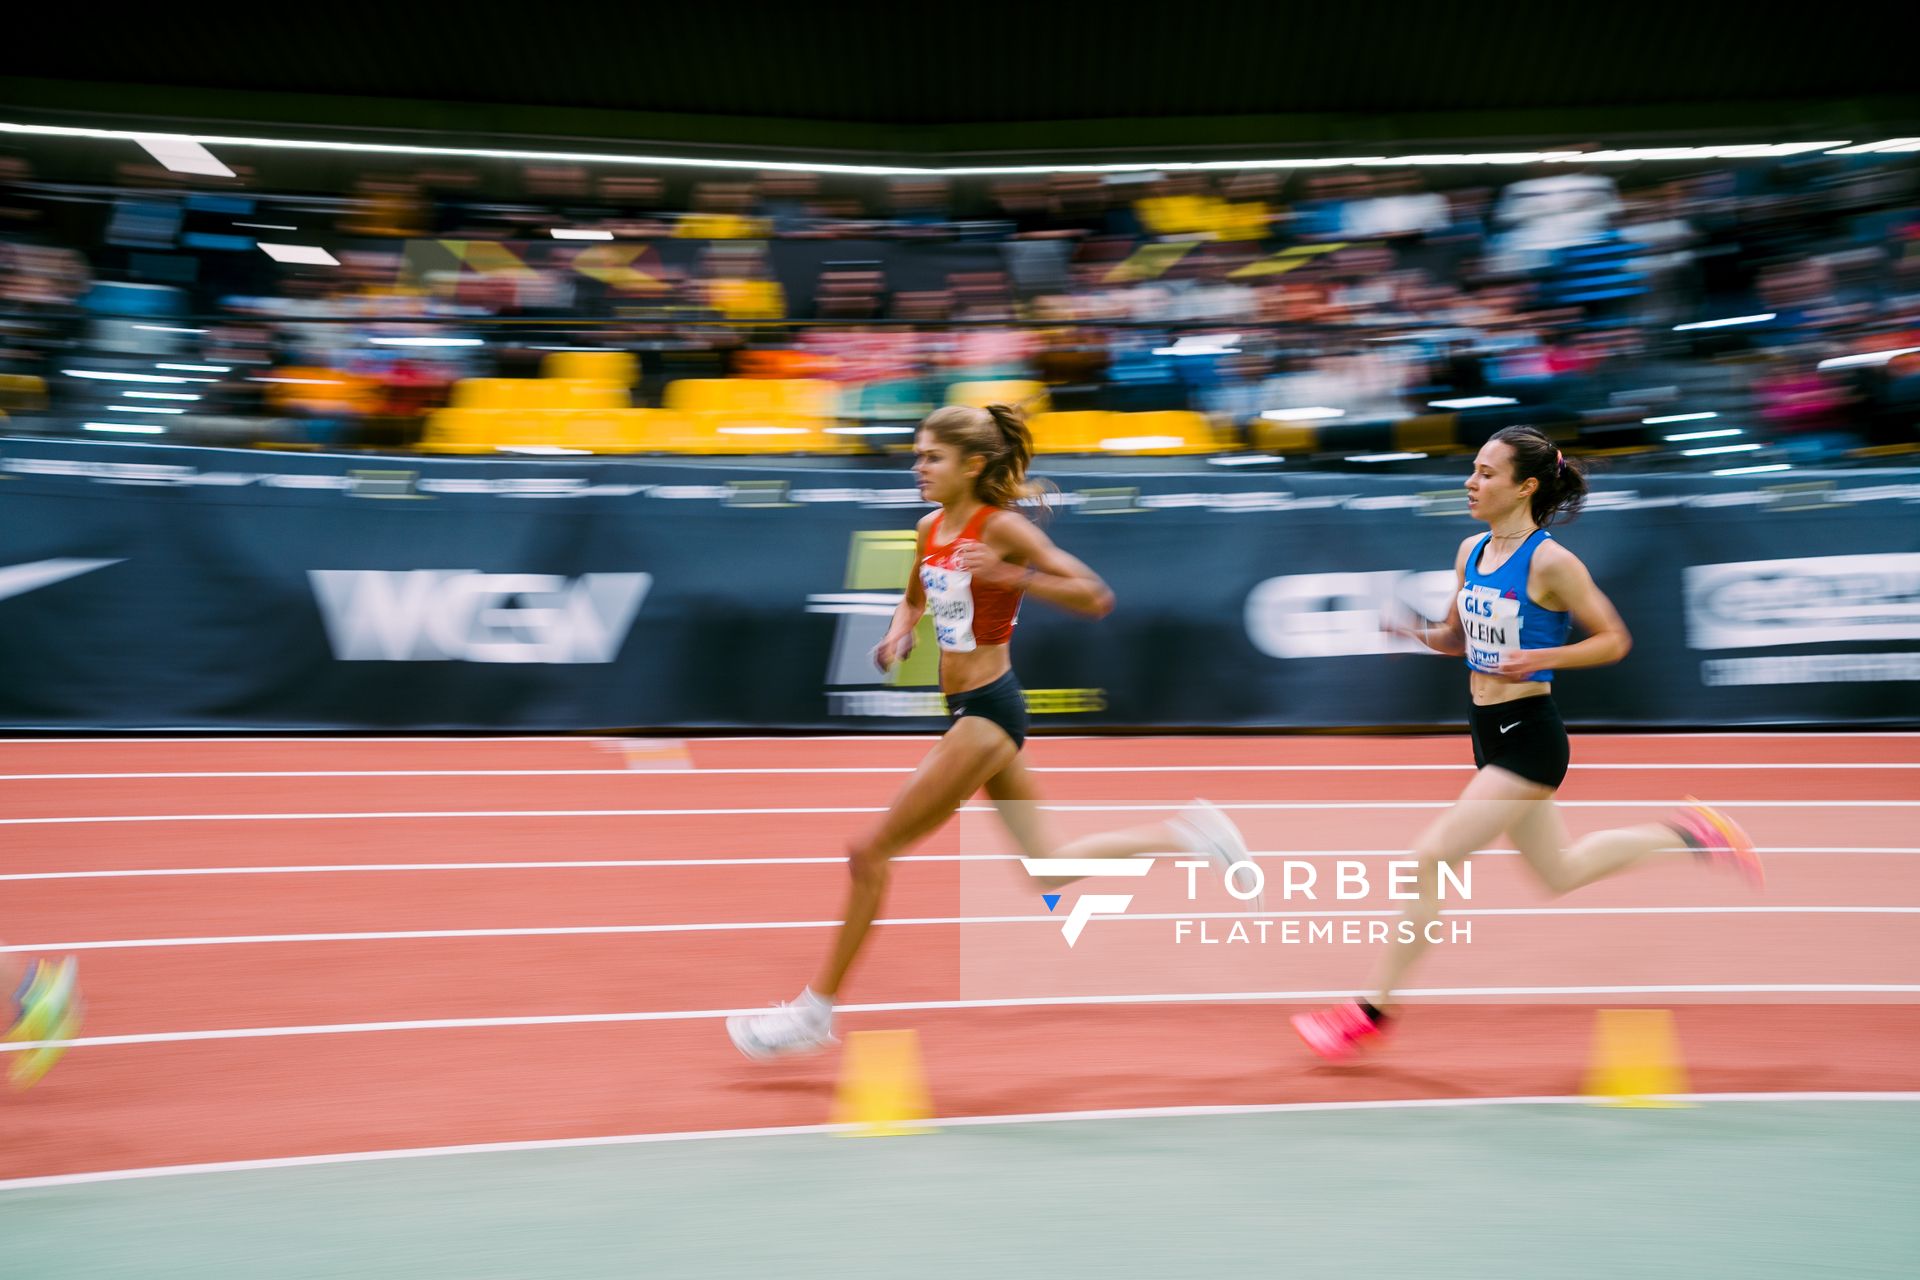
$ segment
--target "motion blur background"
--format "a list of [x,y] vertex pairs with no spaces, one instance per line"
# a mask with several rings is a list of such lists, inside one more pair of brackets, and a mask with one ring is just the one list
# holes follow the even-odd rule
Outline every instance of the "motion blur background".
[[[539,24],[345,5],[290,40],[277,27],[137,18],[110,31],[8,42],[7,123],[283,139],[200,151],[10,128],[0,141],[4,402],[12,431],[226,444],[483,453],[513,447],[607,453],[851,453],[905,448],[910,421],[940,403],[996,395],[1025,402],[1049,453],[1273,456],[1297,464],[1448,470],[1493,427],[1527,421],[1581,451],[1655,469],[1882,462],[1915,445],[1920,213],[1909,81],[1892,49],[1848,34],[1725,20],[1723,11],[1502,16],[1481,6],[1407,6],[1374,31],[1326,11],[1234,17],[1171,57],[1159,6],[1111,5],[1097,22],[1031,12],[973,39],[942,14],[816,25],[773,7],[660,9],[595,39],[596,22]],[[174,392],[96,377],[182,362],[221,366]]]
[[[1378,31],[1326,12],[1237,17],[1173,55],[1160,9],[1121,5],[1098,20],[1027,13],[962,39],[948,14],[818,25],[778,8],[664,10],[602,28],[348,7],[309,27],[133,19],[106,32],[11,41],[0,97],[0,397],[12,494],[47,501],[7,551],[48,575],[13,633],[13,724],[512,727],[937,724],[926,660],[882,685],[859,662],[897,591],[912,423],[941,403],[1020,403],[1070,512],[1069,542],[1116,574],[1124,610],[1101,631],[1029,610],[1030,686],[1060,691],[1046,724],[1448,724],[1455,707],[1406,664],[1373,672],[1381,609],[1444,610],[1446,549],[1467,461],[1494,430],[1528,423],[1596,466],[1591,564],[1640,618],[1682,619],[1689,648],[1775,650],[1690,664],[1662,645],[1571,695],[1584,723],[1841,722],[1915,715],[1911,455],[1920,445],[1920,131],[1901,61],[1876,42],[1699,11],[1562,15],[1408,6]],[[381,663],[432,661],[432,679],[396,681]],[[135,649],[145,678],[100,680]],[[752,551],[781,538],[793,573]]]
[[[1907,1275],[1920,1118],[1920,888],[1912,830],[1920,696],[1920,117],[1910,40],[1864,14],[1721,3],[1174,7],[1119,1],[1090,6],[454,5],[8,13],[0,19],[0,727],[0,953],[83,956],[86,1034],[32,1093],[0,1098],[0,1273],[49,1276],[1034,1274]],[[1446,613],[1472,455],[1499,428],[1531,424],[1592,466],[1590,508],[1564,533],[1637,637],[1625,662],[1558,681],[1576,763],[1561,801],[1572,835],[1658,817],[1692,791],[1745,821],[1769,864],[1768,896],[1675,864],[1553,904],[1506,848],[1474,861],[1473,945],[1438,949],[1389,1052],[1354,1066],[1311,1060],[1283,1015],[1360,992],[1374,947],[1190,948],[1182,976],[1140,944],[1165,918],[1101,919],[1072,954],[985,811],[968,812],[906,858],[839,1027],[907,1032],[882,1093],[930,1095],[941,1137],[839,1144],[820,1133],[849,1077],[840,1054],[770,1067],[739,1061],[717,1019],[797,990],[838,918],[847,838],[882,809],[945,722],[931,639],[887,677],[869,664],[913,561],[912,427],[933,407],[1000,401],[1030,414],[1057,542],[1108,578],[1119,608],[1099,624],[1029,607],[1017,648],[1051,820],[1073,835],[1214,797],[1264,858],[1396,858],[1471,775],[1461,671],[1381,632],[1389,613]],[[1630,1093],[1699,1091],[1695,1111],[1588,1109],[1594,1005],[1657,1006]],[[1274,916],[1392,916],[1378,896]]]

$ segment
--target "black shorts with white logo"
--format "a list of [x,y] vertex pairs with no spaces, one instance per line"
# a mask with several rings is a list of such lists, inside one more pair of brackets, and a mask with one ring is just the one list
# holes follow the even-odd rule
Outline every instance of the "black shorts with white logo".
[[1471,731],[1476,768],[1499,767],[1534,783],[1556,789],[1562,785],[1569,768],[1570,754],[1567,732],[1551,694],[1472,708]]
[[1017,748],[1023,747],[1028,731],[1028,713],[1024,693],[1012,672],[1008,671],[992,683],[973,689],[946,695],[947,703],[954,721],[966,716],[977,716],[987,719],[1004,730]]

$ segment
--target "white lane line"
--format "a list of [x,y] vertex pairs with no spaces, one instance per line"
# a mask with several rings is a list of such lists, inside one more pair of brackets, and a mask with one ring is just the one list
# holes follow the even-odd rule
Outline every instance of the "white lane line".
[[[264,734],[194,727],[142,731],[138,736],[74,734],[70,726],[51,726],[39,737],[0,737],[0,745],[114,746],[132,744],[164,744],[170,746],[247,744],[324,745],[328,743],[374,744],[391,743],[642,743],[661,740],[707,743],[855,742],[864,743],[935,741],[940,734],[919,733],[722,736],[683,732],[678,735],[544,734],[337,735],[325,733]],[[1648,739],[1707,742],[1729,739],[1814,743],[1830,740],[1920,740],[1920,730],[1632,732],[1608,733],[1575,728],[1573,737],[1595,741],[1634,741]],[[1330,735],[1303,732],[1238,734],[1178,733],[1137,735],[1115,734],[1036,734],[1031,740],[1037,743],[1071,741],[1128,742],[1299,743],[1321,741]],[[1374,734],[1382,741],[1464,736],[1463,728],[1436,733]]]
[[[71,729],[56,726],[40,737],[0,737],[0,745],[29,745],[75,747],[164,744],[170,747],[200,745],[273,744],[293,746],[324,746],[328,744],[431,744],[444,745],[513,743],[552,744],[643,744],[657,741],[759,743],[826,741],[871,743],[938,740],[939,734],[809,735],[741,737],[622,735],[617,734],[427,735],[337,735],[321,732],[239,736],[244,730],[230,734],[216,728],[185,727],[175,730],[149,731],[141,736],[71,736]],[[1103,735],[1044,735],[1047,741],[1111,740]],[[177,736],[151,736],[155,733],[171,733]]]
[[[237,875],[367,874],[423,872],[680,868],[738,868],[797,865],[843,866],[846,856],[791,855],[689,858],[524,860],[344,864],[243,865],[206,867],[98,869],[0,874],[0,882],[18,882]],[[1774,846],[1755,849],[1763,855],[1878,855],[1905,856],[1920,854],[1920,847],[1882,846]],[[1409,858],[1409,850],[1351,850],[1249,851],[1250,858],[1279,860]],[[1021,854],[922,854],[895,856],[893,863],[1019,862]],[[1514,849],[1480,849],[1472,852],[1475,857],[1521,857]],[[1184,854],[1140,855],[1138,861],[1189,856]]]
[[[81,1037],[63,1043],[72,1049],[418,1031],[485,1029],[715,1020],[737,1015],[764,1012],[767,1006],[745,1008],[457,1018],[236,1028]],[[1401,1000],[1482,1000],[1492,997],[1560,998],[1577,996],[1764,995],[1899,995],[1920,993],[1920,984],[1801,983],[1797,984],[1688,984],[1607,986],[1411,988],[1396,993]],[[839,1013],[890,1013],[992,1009],[1339,1000],[1367,995],[1364,989],[1334,990],[1055,996],[836,1005]],[[29,1051],[50,1046],[48,1041],[0,1042],[0,1054]]]
[[[841,920],[673,922],[639,924],[320,932],[282,934],[193,936],[43,942],[0,946],[0,954],[57,953],[201,947],[501,938],[612,936],[772,931],[838,928]],[[1442,917],[1595,917],[1843,915],[1920,916],[1920,905],[1870,905],[1720,905],[1698,906],[1469,908],[1442,910]],[[1341,910],[1136,913],[1104,917],[1102,923],[1142,923],[1190,920],[1288,920],[1397,919],[1403,913],[1397,908],[1375,909],[1355,908]],[[875,920],[877,927],[954,927],[970,925],[1024,925],[1057,924],[1058,916],[1037,913],[1016,915],[909,917]]]
[[[881,814],[889,810],[880,806],[789,806],[785,807],[504,810],[442,810],[90,815],[0,818],[0,826],[57,825],[164,822],[407,820],[636,817],[776,816]],[[1434,810],[1452,808],[1454,800],[1429,801],[1362,801],[1344,802],[1220,801],[1216,807],[1234,811],[1373,810]],[[1813,800],[1714,799],[1716,805],[1734,809],[1920,809],[1920,800],[1851,799]],[[1105,813],[1126,812],[1174,813],[1186,805],[1186,800],[1139,804],[1042,804],[1040,811]],[[1561,809],[1672,809],[1676,799],[1581,801],[1554,799]],[[958,813],[995,813],[991,805],[964,805]]]
[[[804,1125],[589,1136],[344,1152],[103,1170],[0,1180],[0,1193],[124,1181],[405,1160],[689,1142],[830,1135],[859,1129],[853,1124]],[[941,1118],[922,1122],[935,1128],[980,1127],[1129,1120],[1529,1106],[1594,1106],[1594,1097],[1572,1095],[1464,1097],[1140,1107]],[[1775,1093],[1688,1093],[1657,1095],[1654,1100],[1692,1104],[1825,1103],[1920,1103],[1920,1091],[1783,1091]]]
[[[901,775],[914,773],[916,766],[881,766],[628,768],[304,770],[189,771],[0,774],[0,782],[159,780],[369,778],[626,777],[877,775]],[[1260,764],[1028,766],[1032,773],[1066,775],[1145,774],[1388,773],[1417,772],[1473,773],[1471,762],[1458,763]],[[1579,763],[1575,773],[1595,771],[1692,771],[1920,770],[1920,762],[1662,763]]]
[[323,733],[307,735],[295,733],[273,736],[232,736],[218,729],[184,728],[172,731],[178,736],[57,736],[66,731],[56,727],[47,736],[0,738],[0,745],[29,745],[69,747],[101,747],[162,744],[172,747],[199,745],[274,744],[313,746],[335,743],[351,744],[422,743],[450,745],[469,743],[575,743],[580,744],[642,742],[648,738],[601,735],[480,735],[338,736]]

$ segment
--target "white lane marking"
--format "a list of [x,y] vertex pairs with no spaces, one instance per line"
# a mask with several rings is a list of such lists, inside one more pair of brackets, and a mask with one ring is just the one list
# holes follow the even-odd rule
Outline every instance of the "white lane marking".
[[[690,858],[523,860],[342,864],[239,865],[207,867],[95,869],[0,874],[0,882],[15,882],[236,875],[279,875],[534,870],[578,870],[666,868],[739,868],[785,865],[844,866],[847,856],[788,855]],[[1880,855],[1903,856],[1920,854],[1920,847],[1886,846],[1775,846],[1755,848],[1763,855]],[[1253,859],[1351,859],[1412,857],[1408,850],[1349,850],[1249,851]],[[897,856],[893,863],[1019,862],[1017,854],[919,854]],[[1519,857],[1514,849],[1481,849],[1472,852],[1473,857]],[[1180,858],[1186,854],[1140,855],[1137,861]]]
[[[42,942],[0,946],[0,954],[57,953],[198,947],[503,938],[653,935],[657,934],[743,932],[838,928],[841,920],[670,922],[637,924],[318,932],[282,934],[193,936]],[[1864,915],[1920,915],[1920,905],[1720,905],[1696,906],[1468,908],[1442,910],[1442,917],[1522,917]],[[1108,917],[1116,922],[1139,923],[1187,920],[1398,919],[1401,909],[1355,909],[1283,911],[1132,913]],[[903,917],[875,920],[877,927],[953,927],[969,925],[1057,923],[1059,917],[1042,914],[984,916]]]
[[[219,1029],[81,1037],[63,1043],[72,1048],[101,1048],[164,1044],[421,1031],[713,1020],[766,1011],[762,1006],[750,1008],[456,1018]],[[1532,987],[1480,987],[1407,989],[1395,993],[1404,1000],[1482,1000],[1490,997],[1651,996],[1682,995],[1900,995],[1920,993],[1920,984],[1803,983],[1799,984],[1699,984]],[[1016,997],[967,1000],[885,1002],[835,1006],[839,1013],[888,1013],[1017,1008],[1341,1000],[1367,995],[1364,989]],[[0,1054],[29,1051],[50,1046],[46,1041],[0,1042]]]
[[[775,816],[880,814],[889,811],[884,806],[790,806],[784,807],[495,810],[446,810],[75,815],[0,819],[0,826],[108,824],[115,823],[261,821],[313,821],[637,817]],[[1348,802],[1220,801],[1216,807],[1233,811],[1374,810],[1430,810],[1451,808],[1455,800],[1430,801],[1360,801]],[[1715,799],[1715,805],[1733,809],[1920,809],[1920,800],[1851,799],[1815,800]],[[1177,812],[1188,801],[1168,801],[1142,804],[1043,804],[1037,807],[1045,812]],[[1554,799],[1561,809],[1673,809],[1676,799],[1578,801]],[[995,813],[992,805],[964,805],[958,813]]]
[[[372,778],[629,777],[870,775],[901,775],[914,773],[916,766],[881,766],[616,768],[169,771],[0,774],[0,782],[55,781]],[[1384,773],[1421,772],[1473,773],[1471,762],[1454,763],[1262,764],[1028,766],[1032,773],[1063,775],[1147,774]],[[1657,763],[1579,763],[1575,773],[1594,771],[1657,771],[1869,770],[1920,770],[1920,762],[1818,762],[1726,763],[1661,762]]]
[[[721,1140],[825,1135],[855,1130],[856,1124],[805,1125],[575,1137],[348,1152],[115,1169],[0,1180],[0,1193],[133,1180],[446,1157]],[[1339,1112],[1452,1109],[1518,1106],[1592,1106],[1596,1100],[1587,1096],[1543,1095],[1140,1107],[942,1118],[923,1122],[934,1127],[980,1127],[1143,1119],[1172,1119]],[[1655,1100],[1697,1104],[1812,1103],[1920,1103],[1920,1091],[1784,1091],[1776,1093],[1693,1093],[1658,1095]]]
[[[292,732],[272,735],[198,727],[144,730],[139,736],[75,735],[70,726],[48,726],[40,737],[0,737],[0,745],[110,746],[132,744],[176,745],[258,743],[294,745],[409,743],[622,743],[655,741],[650,735],[542,734],[340,735]],[[1760,740],[1805,744],[1831,740],[1920,740],[1920,731],[1882,730],[1830,731],[1736,731],[1607,733],[1574,729],[1573,737],[1593,741],[1632,741],[1650,739],[1709,742],[1725,739]],[[1033,742],[1090,741],[1121,743],[1137,741],[1243,743],[1317,741],[1327,736],[1310,733],[1272,734],[1163,734],[1141,735],[1036,733]],[[689,743],[882,742],[935,741],[941,735],[924,733],[711,736],[680,731],[675,739]],[[1382,741],[1465,737],[1464,727],[1439,733],[1378,734]]]

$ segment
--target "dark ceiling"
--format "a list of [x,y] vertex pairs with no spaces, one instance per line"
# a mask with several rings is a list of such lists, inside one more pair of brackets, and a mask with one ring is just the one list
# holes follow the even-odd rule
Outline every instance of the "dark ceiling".
[[1825,22],[1817,10],[1681,0],[1570,5],[1447,2],[1240,6],[1219,4],[831,5],[685,4],[494,6],[349,2],[276,11],[174,8],[76,26],[44,12],[12,18],[0,51],[0,104],[9,116],[82,122],[129,115],[290,126],[382,128],[945,155],[1191,147],[1587,137],[1609,142],[1652,136],[1882,137],[1865,126],[1920,119],[1920,87],[1907,46],[1860,15]]

